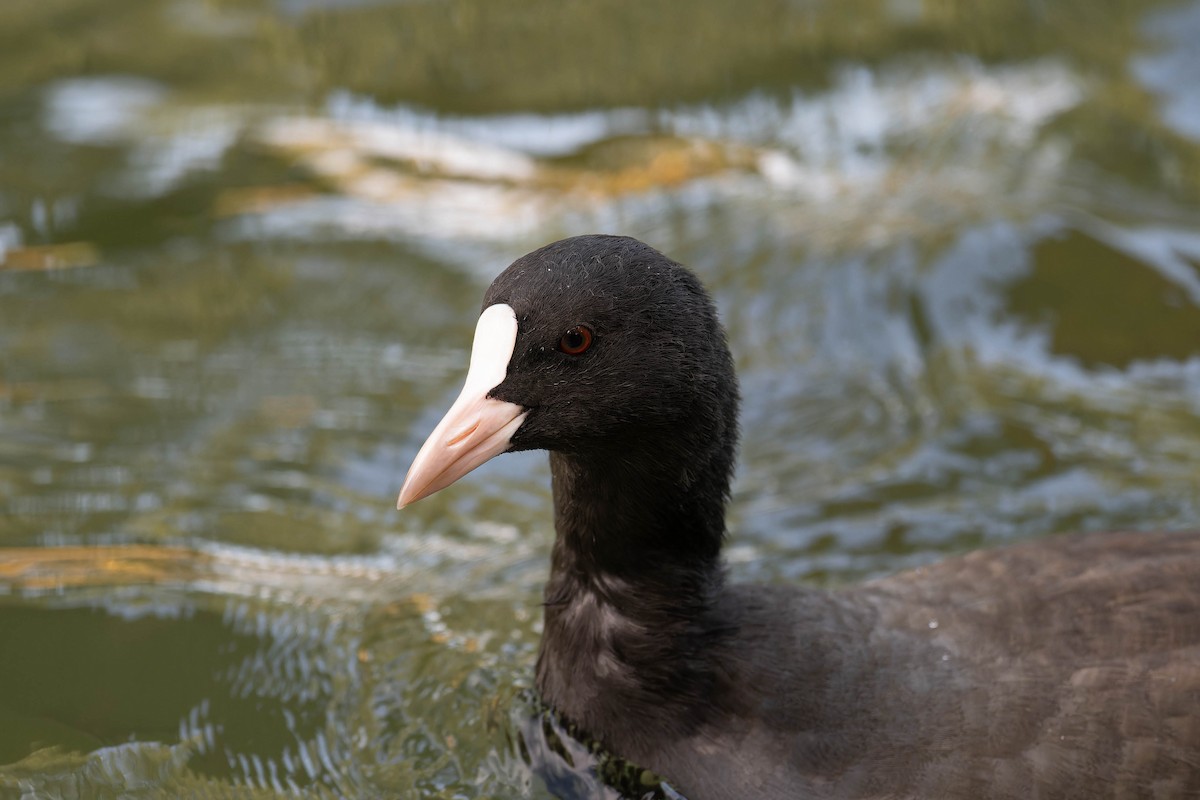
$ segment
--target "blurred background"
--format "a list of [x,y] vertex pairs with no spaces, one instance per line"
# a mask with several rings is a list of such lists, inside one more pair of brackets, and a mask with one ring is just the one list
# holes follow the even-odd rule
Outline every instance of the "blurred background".
[[545,455],[509,455],[401,514],[393,503],[410,458],[459,389],[481,296],[492,276],[524,251],[586,231],[633,234],[693,267],[717,296],[742,378],[744,435],[727,551],[735,579],[839,584],[912,566],[955,552],[1074,529],[1197,527],[1200,515],[1200,3],[1159,0],[766,0],[6,0],[0,4],[0,797],[262,796],[545,797],[514,744],[513,710],[531,679],[552,528]]

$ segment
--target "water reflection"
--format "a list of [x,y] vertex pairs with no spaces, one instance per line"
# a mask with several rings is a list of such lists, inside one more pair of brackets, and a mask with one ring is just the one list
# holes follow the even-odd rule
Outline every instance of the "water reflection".
[[935,235],[963,222],[960,215],[1027,214],[1049,203],[1065,165],[1065,141],[1039,137],[1039,130],[1082,99],[1081,81],[1062,66],[1050,61],[998,70],[959,60],[940,65],[902,64],[882,73],[847,67],[822,94],[796,93],[785,101],[758,94],[727,105],[555,115],[449,118],[409,109],[385,110],[360,97],[338,92],[322,117],[268,116],[259,108],[180,108],[153,84],[118,77],[56,84],[47,95],[46,129],[67,143],[126,144],[127,176],[110,179],[110,188],[131,197],[165,195],[195,170],[214,169],[247,135],[307,172],[307,184],[226,189],[215,197],[212,213],[234,219],[234,237],[394,237],[428,244],[441,256],[476,241],[491,243],[493,253],[574,227],[636,225],[637,218],[753,201],[808,248],[887,246],[896,239]]
[[[40,559],[34,551],[12,551],[0,576],[25,599],[0,613],[0,630],[8,643],[0,667],[14,699],[2,706],[8,734],[0,742],[0,756],[16,765],[0,770],[0,786],[60,794],[130,790],[149,781],[168,794],[223,784],[278,791],[312,788],[348,797],[386,785],[389,792],[422,786],[530,781],[499,730],[530,654],[530,614],[477,599],[447,599],[432,575],[458,569],[505,568],[488,556],[489,544],[467,545],[433,537],[423,539],[417,547],[398,539],[384,557],[327,559],[268,556],[259,551],[213,547],[191,552],[166,548],[58,548]],[[496,774],[479,775],[457,763],[455,737],[479,724],[491,745]],[[481,542],[516,544],[511,538],[484,529]],[[80,748],[97,751],[86,760],[70,754]],[[129,738],[143,745],[100,746]],[[61,634],[49,640],[41,631],[48,626]],[[160,670],[165,655],[175,669]]]
[[972,8],[890,2],[764,10],[711,0],[683,26],[673,3],[624,4],[620,14],[549,4],[332,2],[136,5],[69,0],[75,33],[36,4],[0,8],[9,47],[0,48],[0,546],[0,763],[0,786],[63,795],[126,791],[233,796],[537,796],[545,791],[521,755],[513,713],[534,661],[550,526],[546,462],[536,453],[502,458],[401,516],[391,508],[405,466],[459,386],[479,297],[491,276],[520,253],[557,236],[602,229],[638,235],[698,270],[717,295],[742,377],[746,416],[729,557],[738,579],[843,581],[924,562],[942,553],[1073,528],[1195,527],[1200,383],[1200,151],[1193,118],[1196,4],[1115,4],[1089,27],[1001,0]]
[[1143,84],[1164,98],[1163,121],[1181,134],[1195,140],[1200,139],[1200,92],[1195,81],[1190,79],[1179,80],[1178,76],[1200,77],[1200,53],[1194,45],[1200,35],[1200,6],[1193,4],[1150,15],[1145,28],[1154,41],[1161,43],[1156,53],[1139,56],[1132,62],[1132,71]]

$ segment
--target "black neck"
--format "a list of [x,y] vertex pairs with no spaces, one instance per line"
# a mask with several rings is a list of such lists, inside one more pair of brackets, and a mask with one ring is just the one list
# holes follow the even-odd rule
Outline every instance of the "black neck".
[[571,569],[593,576],[610,575],[651,583],[667,578],[672,568],[706,571],[717,563],[724,534],[724,517],[728,480],[723,459],[712,458],[700,466],[689,459],[647,458],[645,452],[659,450],[647,445],[641,453],[590,454],[585,458],[557,453],[550,454],[557,539],[552,574]]
[[724,532],[724,511],[733,444],[712,446],[701,459],[655,458],[647,455],[663,448],[645,447],[642,453],[589,454],[587,458],[551,453],[556,532],[551,572],[545,591],[545,629],[538,665],[538,688],[546,702],[602,741],[632,727],[651,737],[656,732],[637,716],[637,708],[655,707],[654,718],[673,726],[688,722],[677,715],[692,715],[714,680],[712,661],[725,628],[715,605],[723,583],[720,548]]

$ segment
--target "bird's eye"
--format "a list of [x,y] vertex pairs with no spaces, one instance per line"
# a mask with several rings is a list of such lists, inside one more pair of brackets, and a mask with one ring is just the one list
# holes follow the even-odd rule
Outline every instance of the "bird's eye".
[[580,355],[589,349],[592,344],[594,336],[590,328],[581,325],[572,328],[562,335],[558,343],[558,348],[561,352],[571,355]]

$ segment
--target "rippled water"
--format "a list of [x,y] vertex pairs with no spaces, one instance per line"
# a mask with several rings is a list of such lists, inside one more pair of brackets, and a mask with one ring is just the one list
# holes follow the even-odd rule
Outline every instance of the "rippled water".
[[509,455],[401,514],[392,508],[407,462],[459,388],[480,297],[492,275],[521,253],[566,234],[600,231],[634,234],[695,268],[717,296],[743,381],[744,433],[728,554],[738,580],[845,582],[971,548],[1074,529],[1197,527],[1200,509],[1200,3],[942,2],[741,3],[363,2],[260,0],[254,2],[57,0],[0,7],[0,765],[0,796],[371,796],[546,797],[517,745],[540,627],[539,598],[552,532],[544,455]]

